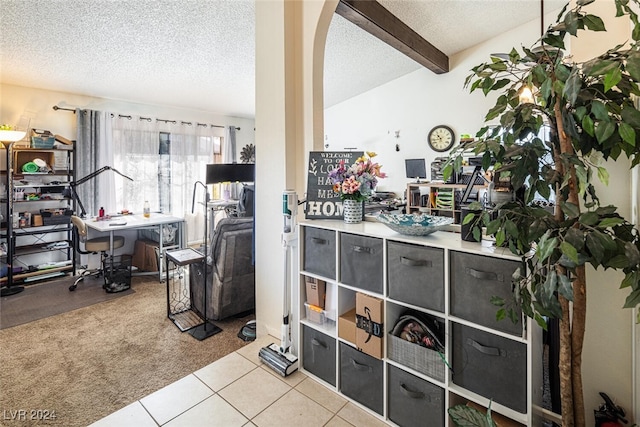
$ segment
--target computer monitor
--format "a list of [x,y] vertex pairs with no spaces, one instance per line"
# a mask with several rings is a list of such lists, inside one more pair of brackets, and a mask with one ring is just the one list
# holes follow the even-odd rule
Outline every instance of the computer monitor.
[[426,168],[426,162],[424,158],[420,159],[405,159],[405,163],[406,177],[412,179],[416,179],[417,182],[420,182],[420,179],[427,179]]
[[208,164],[206,171],[206,183],[211,184],[223,182],[255,182],[255,164],[239,164],[235,163],[233,164]]

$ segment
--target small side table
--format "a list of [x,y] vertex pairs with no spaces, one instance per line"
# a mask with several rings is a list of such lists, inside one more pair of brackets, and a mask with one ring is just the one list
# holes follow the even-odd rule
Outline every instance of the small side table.
[[201,262],[205,259],[203,254],[191,248],[166,251],[166,267],[167,301],[168,318],[183,332],[201,325],[205,322],[193,308],[190,292],[189,277],[190,270],[189,265]]

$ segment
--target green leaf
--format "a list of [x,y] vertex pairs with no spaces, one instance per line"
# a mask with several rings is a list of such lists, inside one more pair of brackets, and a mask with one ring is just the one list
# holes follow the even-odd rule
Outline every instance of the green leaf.
[[598,227],[602,228],[606,228],[615,226],[624,223],[624,220],[621,218],[604,218],[598,225]]
[[506,318],[507,313],[505,308],[500,308],[502,309],[497,310],[496,315],[496,321],[500,321]]
[[598,179],[604,184],[608,186],[609,182],[609,174],[605,167],[597,167],[597,169]]
[[[496,62],[489,65],[489,68],[494,71],[505,71],[507,70],[507,66],[506,65],[503,61],[498,61],[500,62]],[[490,89],[493,90],[494,90],[494,88]]]
[[570,218],[574,218],[579,216],[580,212],[579,207],[574,204],[569,202],[564,202],[566,203],[561,204],[562,211]]
[[610,137],[611,137],[616,130],[616,126],[614,122],[609,120],[605,121],[602,121],[597,124],[595,131],[595,135],[598,142],[602,144]]
[[494,81],[491,77],[487,77],[483,80],[482,85],[483,92],[485,95],[489,92],[490,92],[492,87],[494,83]]
[[584,70],[585,73],[590,76],[597,76],[604,75],[614,69],[618,68],[619,65],[616,61],[606,60],[596,58],[592,60],[585,63]]
[[569,243],[565,241],[560,244],[560,248],[561,252],[567,256],[571,260],[575,262],[576,263],[578,263],[578,253],[575,247]]
[[492,86],[491,90],[498,90],[504,87],[512,81],[508,79],[500,79]]
[[506,220],[504,224],[504,227],[507,233],[511,236],[516,237],[520,235],[519,231],[515,223],[514,223],[510,220]]
[[633,271],[626,274],[625,277],[621,283],[620,288],[621,289],[623,289],[629,287],[633,287],[634,284],[637,283],[638,279],[638,273],[637,271]]
[[568,229],[565,235],[565,240],[579,251],[584,247],[584,234],[581,230],[571,227],[573,228]]
[[622,77],[622,76],[621,72],[619,68],[615,68],[607,73],[605,76],[604,80],[605,86],[605,92],[609,91],[610,89],[614,87],[621,81]]
[[[495,236],[496,238],[496,245],[497,247],[501,247],[504,243],[505,239],[505,234],[504,229],[499,229]],[[476,239],[477,240],[478,240],[477,236]],[[474,236],[475,238],[475,233]]]
[[635,129],[628,124],[624,122],[619,122],[618,132],[621,138],[630,145],[635,147],[636,143],[636,134]]
[[606,262],[606,266],[616,269],[622,269],[628,266],[629,266],[629,262],[628,258],[624,255],[616,255],[610,259]]
[[600,264],[604,257],[605,252],[605,248],[601,241],[597,236],[596,233],[589,233],[586,237],[586,245],[592,257],[596,264]]
[[460,404],[447,409],[449,415],[457,427],[496,427],[495,423],[490,416],[490,413],[484,414],[476,409],[466,405]]
[[502,297],[496,296],[491,296],[490,301],[491,304],[500,307],[505,305],[505,301]]
[[636,41],[640,40],[640,24],[636,23],[632,31],[632,38],[635,42]]
[[597,120],[604,120],[608,118],[608,111],[606,107],[602,102],[595,100],[591,103],[591,112]]
[[582,127],[585,132],[592,137],[595,136],[594,130],[595,131],[594,123],[590,116],[586,115],[585,115],[582,120]]
[[573,105],[575,102],[580,91],[582,83],[577,67],[572,72],[566,82],[563,92],[563,96],[565,96],[568,102]]
[[567,32],[573,36],[576,36],[578,28],[578,15],[575,11],[570,11],[565,15],[564,20],[565,27]]
[[636,82],[640,80],[640,56],[630,56],[627,60],[625,65],[625,69],[629,74]]
[[594,31],[606,31],[604,23],[601,18],[597,16],[589,14],[588,14],[583,17],[584,26],[585,25],[589,30]]
[[625,303],[623,307],[626,308],[633,308],[640,304],[640,289],[636,289],[626,298]]
[[548,231],[542,237],[538,243],[536,252],[538,257],[540,261],[546,260],[553,252],[558,245],[558,241],[557,237],[549,238],[550,235]]
[[559,281],[558,292],[565,298],[569,301],[573,301],[573,290],[570,279],[565,275],[559,275]]
[[592,211],[587,211],[589,212],[582,213],[579,218],[579,222],[587,226],[591,226],[595,225],[599,221],[599,217],[598,214]]
[[462,224],[463,225],[469,224],[470,223],[475,219],[476,215],[473,213],[468,213],[464,218]]
[[632,127],[636,129],[640,128],[640,111],[633,107],[627,104],[625,104],[622,110],[621,114],[622,120]]

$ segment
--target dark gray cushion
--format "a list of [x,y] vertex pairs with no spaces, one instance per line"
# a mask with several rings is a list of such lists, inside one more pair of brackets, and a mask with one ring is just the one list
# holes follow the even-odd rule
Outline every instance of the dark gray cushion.
[[[207,276],[207,318],[213,320],[220,320],[255,308],[255,271],[252,256],[253,218],[224,218],[218,222],[211,238],[211,244],[207,251],[210,255]],[[204,277],[204,263],[192,264],[190,277],[192,306],[203,315],[204,291],[203,281]]]

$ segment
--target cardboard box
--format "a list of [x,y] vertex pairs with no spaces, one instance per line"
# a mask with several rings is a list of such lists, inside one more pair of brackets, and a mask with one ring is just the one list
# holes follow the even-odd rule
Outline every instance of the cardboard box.
[[135,243],[134,251],[132,261],[132,265],[136,266],[138,270],[151,272],[158,271],[158,259],[156,249],[159,243],[147,240],[138,239]]
[[325,298],[326,282],[322,280],[311,277],[305,277],[306,287],[306,302],[312,305],[325,309]]
[[379,359],[383,358],[383,340],[384,336],[383,317],[383,302],[381,299],[359,292],[356,295],[356,345],[358,349],[370,355]]
[[338,336],[343,339],[355,345],[356,339],[356,308],[354,308],[341,315],[338,320]]

